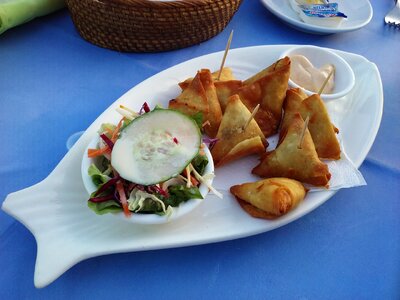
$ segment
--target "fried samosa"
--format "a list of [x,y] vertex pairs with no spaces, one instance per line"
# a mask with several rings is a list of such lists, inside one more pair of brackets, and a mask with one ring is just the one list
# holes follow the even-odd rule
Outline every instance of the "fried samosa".
[[338,131],[336,127],[332,124],[325,105],[318,94],[315,94],[309,97],[299,89],[288,89],[284,105],[284,116],[281,128],[280,139],[283,137],[288,126],[291,122],[295,113],[299,112],[304,120],[309,116],[308,128],[311,134],[318,156],[325,159],[340,159],[340,154],[341,152],[339,143],[336,134]]
[[[224,67],[221,72],[220,78],[218,80],[218,76],[219,70],[215,72],[212,73],[212,77],[215,82],[235,80],[235,78],[233,74],[232,69],[228,67]],[[193,78],[189,78],[177,84],[181,87],[182,91],[183,90],[187,88],[192,80],[193,80]]]
[[234,95],[230,97],[216,137],[217,141],[211,151],[215,164],[217,167],[226,163],[251,154],[260,154],[264,153],[267,142],[263,134],[255,120],[251,119],[250,123],[245,127],[247,122],[251,116],[250,112],[241,101],[238,95]]
[[295,112],[292,123],[288,127],[283,138],[277,148],[271,152],[267,152],[262,156],[261,161],[251,172],[264,178],[277,177],[285,177],[294,179],[317,186],[327,186],[331,176],[327,165],[319,160],[309,129],[305,128],[303,139],[301,139],[305,124],[300,114]]
[[222,116],[222,111],[218,99],[216,90],[212,76],[210,70],[206,69],[202,69],[199,74],[200,74],[200,79],[204,89],[209,108],[208,114],[206,114],[205,122],[206,121],[210,122],[206,126],[205,124],[204,129],[206,133],[209,137],[214,138],[216,135],[221,122]]
[[206,93],[203,86],[202,81],[201,83],[200,73],[198,72],[194,79],[193,79],[188,87],[175,99],[169,100],[169,108],[174,109],[180,111],[185,114],[189,115],[193,115],[199,112],[201,112],[204,116],[208,115],[209,111],[209,105],[207,99]]
[[260,103],[260,108],[255,116],[255,119],[266,137],[270,136],[276,133],[279,127],[282,115],[282,107],[288,85],[288,81],[290,73],[290,57],[286,57],[279,60],[267,68],[243,82],[243,87],[238,92],[239,95],[243,102],[250,111],[253,111],[256,106]]
[[[213,76],[214,81],[224,81],[235,80],[235,78],[233,74],[232,69],[228,67],[223,67],[221,71],[221,72],[220,76],[219,73],[219,70],[212,73],[212,78]],[[218,79],[218,75],[219,75],[219,78]]]
[[204,129],[207,135],[213,138],[216,136],[222,117],[222,113],[211,73],[208,69],[203,69],[198,72],[194,79],[190,82],[189,86],[175,99],[171,100],[169,103],[169,108],[178,110],[189,115],[193,115],[200,112],[203,116],[203,120],[205,124]]
[[229,97],[235,94],[237,94],[238,91],[243,85],[242,81],[238,80],[230,80],[228,81],[218,81],[214,82],[215,87],[216,89],[218,100],[220,104],[222,112],[224,112],[228,102]]
[[286,178],[269,178],[263,180],[232,186],[229,191],[234,195],[243,209],[252,216],[257,218],[274,219],[283,215],[294,209],[305,197],[307,190],[301,183],[295,180]]

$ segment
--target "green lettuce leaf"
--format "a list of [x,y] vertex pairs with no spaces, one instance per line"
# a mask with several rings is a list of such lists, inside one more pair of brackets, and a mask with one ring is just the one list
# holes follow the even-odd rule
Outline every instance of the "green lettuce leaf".
[[91,177],[94,184],[98,187],[103,184],[110,180],[110,177],[104,174],[99,170],[95,164],[91,164],[89,168],[88,169],[88,173],[90,177]]
[[176,207],[180,205],[180,203],[185,202],[191,199],[203,199],[202,195],[197,187],[192,187],[188,188],[184,185],[174,185],[176,186],[171,186],[168,188],[168,192],[170,196],[164,200],[165,204],[174,207]]
[[205,169],[208,163],[208,158],[204,155],[198,154],[191,162],[196,171],[201,175],[203,175]]
[[88,202],[88,207],[96,213],[96,214],[101,215],[108,213],[114,213],[122,211],[122,209],[121,207],[117,202],[113,200],[109,200],[104,202],[96,203],[89,201]]
[[198,127],[199,127],[201,131],[202,130],[203,120],[203,114],[202,112],[198,112],[195,114],[190,116],[196,123]]

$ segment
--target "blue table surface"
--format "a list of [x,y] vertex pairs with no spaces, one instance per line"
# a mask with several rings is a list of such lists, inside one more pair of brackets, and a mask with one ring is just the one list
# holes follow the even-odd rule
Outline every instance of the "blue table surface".
[[44,179],[54,168],[67,152],[65,143],[70,134],[87,128],[99,114],[129,89],[149,77],[173,65],[198,56],[224,49],[230,30],[235,30],[232,48],[259,45],[288,44],[310,44],[338,49],[363,55],[379,67],[384,89],[384,112],[381,126],[374,144],[360,169],[369,184],[365,187],[342,190],[317,209],[296,221],[273,231],[241,239],[211,244],[181,248],[109,255],[86,260],[76,265],[47,287],[37,290],[32,283],[37,249],[34,237],[23,225],[0,210],[0,299],[49,299],[155,298],[232,298],[371,299],[400,299],[400,154],[400,125],[400,30],[386,26],[383,21],[384,15],[394,5],[392,0],[371,0],[375,15],[370,23],[357,31],[331,35],[315,35],[301,32],[289,27],[263,7],[259,1],[245,0],[232,20],[223,32],[208,41],[185,49],[155,54],[120,53],[95,46],[83,40],[76,31],[66,9],[10,30],[0,36],[0,129],[1,135],[0,176],[0,201],[10,193],[32,185]]

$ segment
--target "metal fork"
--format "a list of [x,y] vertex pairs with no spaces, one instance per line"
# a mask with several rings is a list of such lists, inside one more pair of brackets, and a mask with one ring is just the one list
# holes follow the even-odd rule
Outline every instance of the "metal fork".
[[396,26],[400,26],[400,1],[398,0],[396,0],[396,2],[395,7],[385,16],[385,20],[384,18],[386,24]]

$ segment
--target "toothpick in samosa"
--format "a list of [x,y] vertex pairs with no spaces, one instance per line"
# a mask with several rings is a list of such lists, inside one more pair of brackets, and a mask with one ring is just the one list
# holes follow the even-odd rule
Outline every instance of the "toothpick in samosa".
[[288,85],[288,81],[290,73],[290,57],[286,57],[279,60],[267,68],[243,82],[243,86],[238,93],[243,102],[251,112],[260,103],[260,108],[255,117],[255,119],[266,137],[273,135],[277,132],[282,116],[282,107]]
[[331,122],[328,112],[324,103],[318,94],[315,94],[309,97],[301,90],[296,88],[288,90],[284,105],[284,115],[281,127],[280,140],[281,140],[289,125],[292,121],[295,113],[300,113],[304,120],[309,114],[310,118],[308,125],[308,128],[311,134],[318,156],[318,157],[326,159],[333,159],[335,160],[340,159],[341,149],[336,134],[338,130]]
[[217,167],[239,158],[253,154],[263,154],[267,145],[267,142],[263,134],[255,120],[251,120],[245,130],[243,127],[251,116],[250,112],[241,101],[238,95],[234,95],[230,97],[216,137],[217,141],[211,151],[215,164]]
[[263,178],[278,177],[285,177],[294,179],[317,186],[327,186],[331,176],[329,172],[328,166],[319,159],[310,133],[308,129],[305,130],[303,139],[300,150],[298,147],[299,140],[305,125],[304,121],[299,113],[293,115],[293,120],[285,132],[281,142],[275,150],[266,153],[262,156],[261,161],[251,172]]
[[[212,77],[214,81],[214,83],[219,82],[234,80],[236,80],[230,67],[224,67],[221,72],[220,77],[220,79],[217,79],[218,75],[218,71],[212,73]],[[182,90],[186,89],[189,85],[193,79],[192,76],[191,78],[187,78],[187,79],[179,83],[178,84]]]

